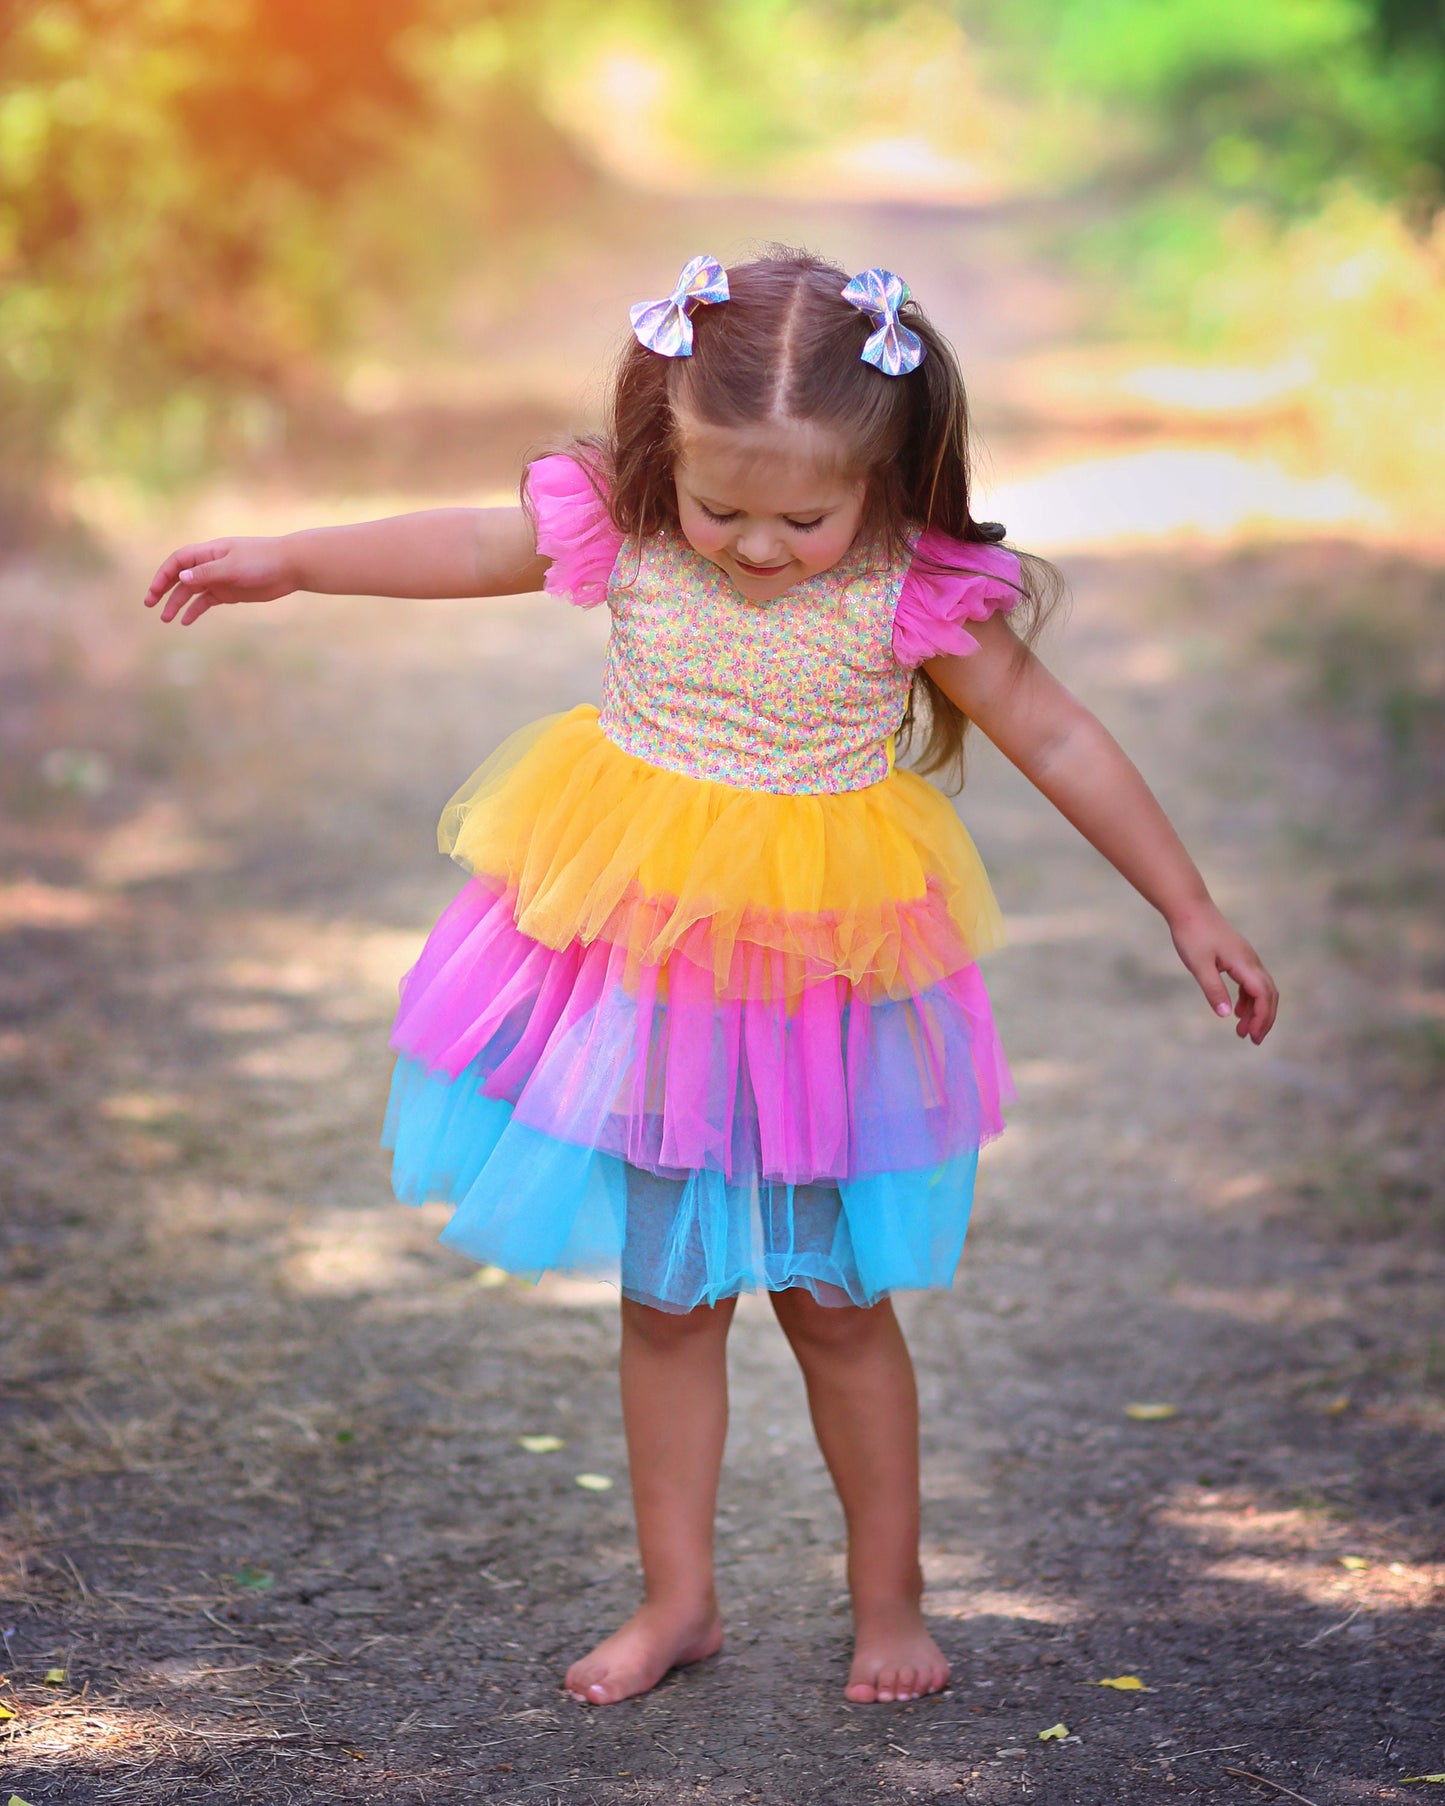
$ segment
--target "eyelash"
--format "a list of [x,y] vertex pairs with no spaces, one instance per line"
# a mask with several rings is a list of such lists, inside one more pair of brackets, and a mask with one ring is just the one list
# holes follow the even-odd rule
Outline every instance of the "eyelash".
[[[696,505],[705,518],[717,524],[726,524],[736,518],[736,514],[718,514],[700,502]],[[796,531],[809,532],[821,526],[824,517],[820,516],[810,521],[801,522],[784,517],[787,525]]]

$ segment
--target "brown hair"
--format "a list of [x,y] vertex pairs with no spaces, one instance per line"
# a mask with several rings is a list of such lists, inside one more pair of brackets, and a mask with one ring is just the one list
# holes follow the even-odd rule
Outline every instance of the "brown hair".
[[[803,251],[775,245],[761,257],[728,269],[730,300],[694,310],[692,356],[664,357],[629,339],[615,372],[606,437],[581,439],[570,448],[588,470],[618,530],[636,540],[679,525],[674,481],[679,409],[708,424],[735,428],[782,417],[826,426],[854,450],[854,468],[867,480],[861,529],[889,560],[907,560],[916,531],[932,526],[962,542],[998,543],[1005,529],[971,517],[967,399],[959,366],[951,346],[910,298],[899,317],[924,343],[924,358],[914,373],[892,378],[863,361],[860,354],[873,325],[840,294],[849,276],[836,265]],[[918,768],[962,782],[966,717],[922,669],[917,670],[901,730],[902,747],[921,738]],[[1025,643],[1032,643],[1063,592],[1062,577],[1045,561],[1019,553],[1021,600],[1008,619]],[[966,560],[943,569],[968,571]]]

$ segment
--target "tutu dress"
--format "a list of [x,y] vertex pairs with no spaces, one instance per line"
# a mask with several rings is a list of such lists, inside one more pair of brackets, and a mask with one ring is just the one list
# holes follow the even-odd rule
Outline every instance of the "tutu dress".
[[962,1250],[980,1145],[998,1132],[1010,1081],[976,957],[1001,939],[998,909],[974,847],[947,798],[892,759],[914,667],[930,656],[977,649],[966,627],[1017,601],[1018,560],[1001,549],[922,532],[907,565],[882,565],[859,548],[765,606],[750,604],[675,531],[624,541],[583,467],[564,454],[533,463],[527,480],[549,592],[612,611],[602,704],[551,716],[511,736],[447,805],[439,844],[471,873],[404,980],[391,1043],[398,1056],[383,1137],[400,1200],[455,1205],[441,1241],[518,1275],[554,1270],[611,1279],[633,1300],[678,1312],[750,1289],[805,1286],[823,1303],[868,1305],[899,1288],[949,1287]]

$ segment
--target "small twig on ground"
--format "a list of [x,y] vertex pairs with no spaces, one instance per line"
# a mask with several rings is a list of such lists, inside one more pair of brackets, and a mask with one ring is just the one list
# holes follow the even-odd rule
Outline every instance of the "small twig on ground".
[[1250,1746],[1244,1745],[1235,1746],[1209,1746],[1205,1748],[1173,1755],[1161,1754],[1159,1759],[1166,1762],[1183,1760],[1209,1753],[1232,1753]]
[[1356,1606],[1347,1617],[1325,1629],[1299,1645],[1300,1649],[1307,1649],[1314,1646],[1348,1626],[1360,1613],[1364,1608],[1363,1603]]
[[1265,1777],[1225,1765],[1224,1772],[1265,1786],[1296,1801],[1301,1802],[1301,1806],[1316,1806],[1316,1804],[1289,1788],[1269,1778]]

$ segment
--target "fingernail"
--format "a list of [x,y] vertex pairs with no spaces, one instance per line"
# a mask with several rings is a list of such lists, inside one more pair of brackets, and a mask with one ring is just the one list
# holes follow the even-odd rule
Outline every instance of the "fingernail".
[[194,576],[194,569],[186,569],[179,572],[179,580],[188,582],[192,580]]
[[1231,1013],[1229,1004],[1225,1002],[1221,1002],[1215,1006],[1217,1014],[1222,1017],[1228,1017]]

